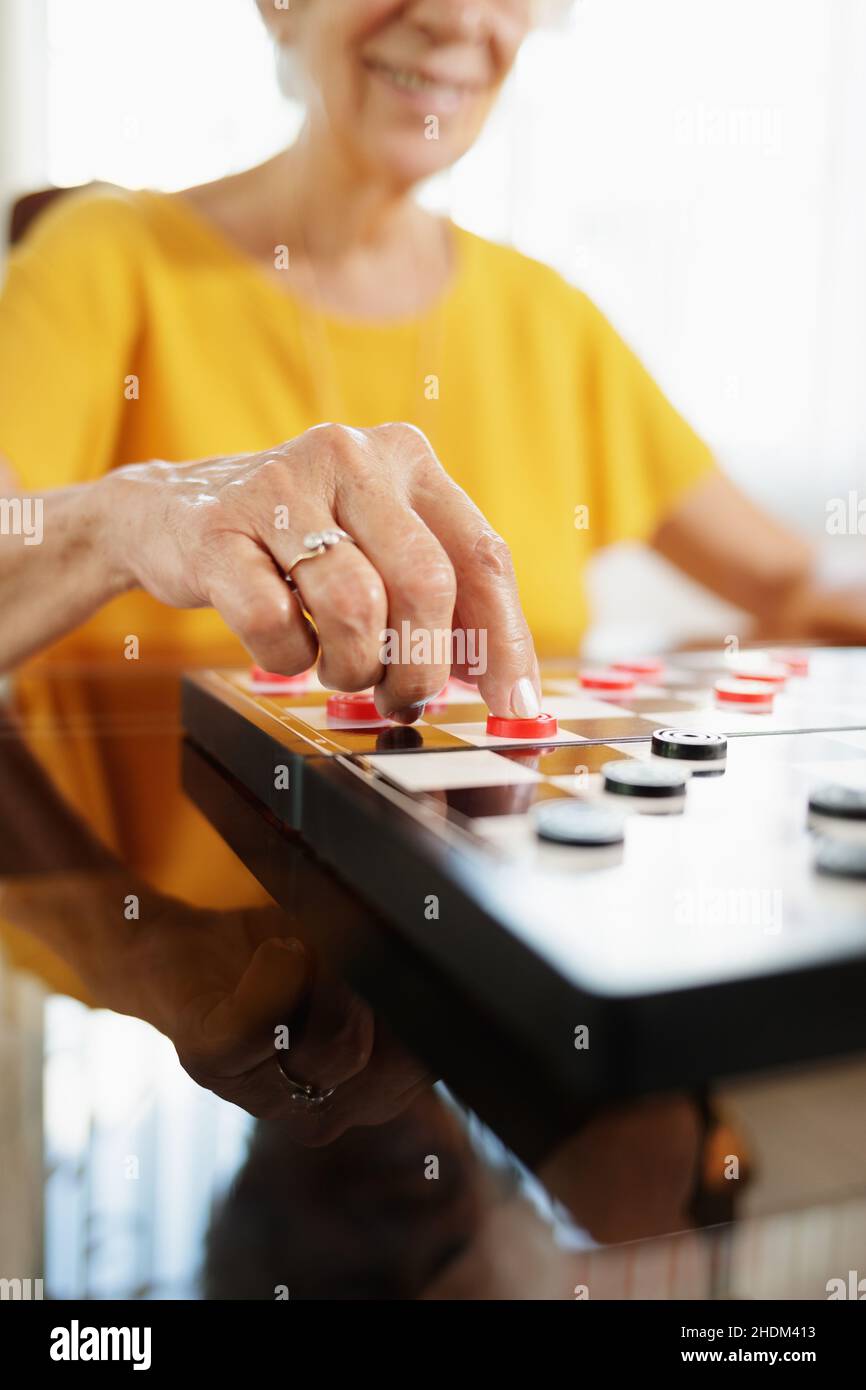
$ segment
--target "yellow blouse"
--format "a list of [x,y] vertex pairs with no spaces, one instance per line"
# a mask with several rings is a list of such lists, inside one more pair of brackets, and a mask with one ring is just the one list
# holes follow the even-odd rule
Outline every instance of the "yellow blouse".
[[[182,201],[165,195],[107,189],[66,196],[44,213],[10,261],[0,305],[0,446],[27,490],[43,490],[96,478],[120,464],[157,458],[180,460],[263,450],[327,418],[361,426],[408,418],[426,431],[440,459],[512,547],[527,618],[541,654],[575,654],[587,619],[582,571],[593,550],[617,540],[647,538],[685,490],[712,467],[712,457],[598,310],[554,271],[518,253],[457,230],[458,268],[443,302],[421,317],[382,324],[312,313]],[[77,654],[115,654],[128,633],[137,633],[143,651],[206,659],[226,641],[225,628],[214,613],[176,613],[137,593],[117,600],[63,645]]]
[[[630,350],[588,298],[545,265],[458,229],[455,277],[440,304],[414,319],[372,324],[315,312],[289,294],[181,199],[160,194],[104,188],[64,196],[45,212],[9,259],[0,305],[0,447],[26,490],[37,492],[97,478],[118,465],[155,458],[182,460],[263,450],[329,418],[358,426],[410,419],[427,433],[440,459],[512,547],[525,611],[541,655],[576,654],[587,620],[583,570],[595,549],[620,540],[648,538],[679,497],[713,467],[711,454],[667,400]],[[164,892],[219,908],[250,901],[262,894],[177,790],[177,747],[158,732],[160,707],[173,719],[174,685],[159,674],[168,667],[247,660],[215,612],[169,610],[140,592],[112,602],[40,661],[44,673],[60,659],[108,669],[113,679],[21,684],[21,698],[30,715],[62,717],[76,735],[35,749],[62,790],[106,841]],[[89,720],[121,731],[96,743],[81,735]],[[139,638],[139,661],[124,660],[129,635]]]

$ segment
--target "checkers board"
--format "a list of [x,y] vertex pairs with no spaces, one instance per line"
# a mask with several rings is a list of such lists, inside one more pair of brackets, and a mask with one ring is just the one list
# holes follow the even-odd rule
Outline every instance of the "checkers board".
[[[772,683],[771,708],[720,702],[716,684],[759,683],[764,655],[751,653],[743,671],[721,652],[681,653],[638,668],[624,691],[565,666],[543,671],[543,708],[557,723],[545,740],[495,737],[487,732],[487,711],[472,688],[453,682],[413,727],[332,718],[315,673],[286,687],[234,669],[191,674],[184,682],[184,728],[189,747],[232,783],[269,826],[279,828],[379,916],[389,941],[409,949],[415,967],[412,1008],[425,1017],[425,1050],[459,1089],[460,1051],[436,1044],[470,1016],[481,1021],[472,1037],[510,1038],[521,1048],[521,1076],[566,1109],[866,1048],[866,814],[857,817],[858,792],[866,809],[866,650],[819,648],[791,657],[787,678]],[[640,795],[640,781],[672,763],[654,734],[663,729],[727,747],[709,777],[694,758],[683,760],[681,796]],[[579,805],[578,820],[598,810],[623,830],[576,843],[539,832],[546,816],[560,821]],[[453,987],[454,1012],[443,1018],[433,980]],[[844,817],[811,816],[809,804],[847,807]],[[364,989],[378,1005],[375,970],[366,971]],[[624,794],[632,769],[649,767]],[[254,852],[238,851],[259,875]],[[484,1065],[497,1066],[492,1046]]]

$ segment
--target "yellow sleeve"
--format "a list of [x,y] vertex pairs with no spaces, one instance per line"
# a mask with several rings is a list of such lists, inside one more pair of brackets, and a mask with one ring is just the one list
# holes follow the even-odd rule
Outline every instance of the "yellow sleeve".
[[[138,222],[133,209],[109,192],[63,195],[41,215],[21,244],[10,253],[0,296],[0,456],[10,463],[20,485],[27,491],[42,491],[96,478],[109,469],[124,400],[124,377],[139,331],[140,312],[134,247]],[[0,948],[15,968],[38,975],[49,988],[87,1001],[87,993],[71,969],[45,945],[0,918]]]
[[686,492],[715,469],[714,455],[667,398],[634,353],[598,309],[581,294],[586,323],[582,377],[586,393],[584,404],[590,418],[594,443],[593,500],[589,530],[594,546],[600,547],[627,540],[647,541]]
[[42,213],[21,244],[10,253],[0,300],[0,454],[10,463],[24,490],[40,491],[95,479],[110,467],[125,400],[125,381],[141,321],[137,247],[141,241],[140,221],[127,195],[106,191],[65,194]]

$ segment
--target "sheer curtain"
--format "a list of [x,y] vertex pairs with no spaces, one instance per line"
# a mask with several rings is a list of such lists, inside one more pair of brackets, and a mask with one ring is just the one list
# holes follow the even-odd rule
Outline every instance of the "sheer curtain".
[[[448,200],[456,218],[553,264],[592,295],[637,349],[680,408],[714,447],[729,473],[758,500],[815,539],[826,569],[842,577],[866,569],[863,537],[826,537],[827,502],[854,489],[866,500],[866,9],[861,0],[620,0],[578,0],[560,29],[539,33],[524,52],[511,90],[486,141],[449,177]],[[709,631],[744,631],[743,620],[649,557],[624,550],[603,556],[593,570],[597,625],[589,641],[596,653]]]
[[[0,5],[0,216],[5,224],[14,197],[37,180],[43,179],[47,163],[47,113],[45,75],[47,0],[4,0]],[[0,263],[2,260],[4,237],[0,233]]]
[[[825,539],[826,501],[861,485],[866,445],[866,181],[862,176],[866,149],[866,3],[855,0],[574,0],[563,19],[533,36],[485,139],[458,168],[427,190],[426,196],[475,231],[508,241],[556,266],[598,300],[744,488],[815,537]],[[252,0],[148,0],[25,0],[45,11],[49,50],[43,83],[44,156],[37,150],[31,181],[77,182],[96,177],[171,188],[210,178],[268,155],[290,136],[298,117],[276,94],[271,53]],[[687,626],[720,616],[691,590],[660,581],[661,568],[613,556],[599,567],[598,600],[604,621],[643,620],[664,601]],[[857,545],[833,545],[830,558],[841,563]]]
[[745,484],[807,521],[819,466],[828,482],[847,484],[866,440],[866,123],[866,6],[859,0],[632,0],[585,0],[573,6],[567,28],[539,34],[525,52],[495,133],[451,178],[451,204],[457,216],[554,264],[589,291],[640,350],[654,371]]

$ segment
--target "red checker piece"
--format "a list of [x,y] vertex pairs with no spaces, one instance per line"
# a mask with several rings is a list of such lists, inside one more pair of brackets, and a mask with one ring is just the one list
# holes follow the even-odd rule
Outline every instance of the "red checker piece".
[[612,670],[629,674],[640,678],[646,681],[658,680],[664,672],[664,664],[660,659],[647,657],[630,660],[617,661],[612,663]]
[[757,681],[772,685],[780,689],[784,687],[790,673],[787,667],[779,663],[768,662],[764,663],[752,662],[745,659],[740,663],[733,663],[731,669],[732,677],[738,680]]
[[809,656],[807,652],[792,650],[774,650],[773,655],[788,671],[791,675],[800,676],[807,676],[809,672]]
[[766,682],[747,680],[731,679],[719,679],[714,686],[717,703],[731,706],[738,706],[751,712],[772,711],[775,692],[774,686]]
[[534,718],[510,718],[488,715],[486,728],[488,734],[495,737],[528,739],[537,738],[548,738],[556,735],[558,731],[558,720],[552,716],[543,713]]
[[625,693],[631,691],[636,685],[636,675],[612,668],[605,668],[582,671],[579,676],[581,686],[586,689],[601,690],[619,693]]
[[285,686],[290,689],[306,684],[314,668],[292,675],[287,675],[269,672],[257,665],[252,665],[250,672],[250,679],[253,683]]
[[385,722],[376,707],[372,690],[354,693],[335,692],[328,696],[326,708],[328,716],[339,720],[366,722]]

